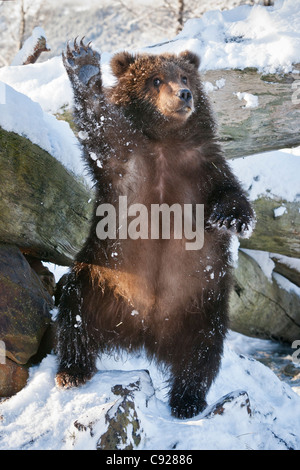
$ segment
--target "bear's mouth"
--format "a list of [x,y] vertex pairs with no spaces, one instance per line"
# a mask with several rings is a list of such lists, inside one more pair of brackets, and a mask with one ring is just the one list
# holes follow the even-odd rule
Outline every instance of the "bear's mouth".
[[176,114],[183,115],[188,115],[192,113],[193,111],[193,107],[188,105],[185,105],[181,107],[176,110]]

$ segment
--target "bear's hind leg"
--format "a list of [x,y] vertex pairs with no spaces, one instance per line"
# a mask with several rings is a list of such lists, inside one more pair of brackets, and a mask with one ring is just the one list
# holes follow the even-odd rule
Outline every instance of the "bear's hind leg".
[[87,272],[82,272],[76,273],[73,269],[70,273],[60,301],[59,312],[56,322],[57,324],[57,343],[56,347],[59,360],[59,366],[56,378],[56,383],[59,387],[66,388],[82,385],[92,377],[96,370],[95,366],[98,350],[96,342],[91,334],[88,330],[85,312],[82,309],[84,304],[85,292],[87,293],[90,284]]
[[211,299],[215,295],[211,292],[211,297],[206,300],[200,309],[188,309],[178,317],[176,331],[170,332],[172,334],[166,343],[171,375],[170,384],[169,402],[172,414],[179,418],[190,418],[202,412],[207,407],[206,395],[219,370],[223,349],[223,344],[227,328],[227,293],[223,298],[223,302]]
[[193,417],[200,413],[207,407],[206,396],[209,389],[219,369],[220,362],[222,351],[222,340],[218,339],[214,345],[209,345],[205,342],[189,349],[190,357],[187,357],[186,352],[183,351],[182,358],[175,367],[170,368],[172,376],[170,382],[171,388],[169,396],[169,401],[172,415],[181,419]]

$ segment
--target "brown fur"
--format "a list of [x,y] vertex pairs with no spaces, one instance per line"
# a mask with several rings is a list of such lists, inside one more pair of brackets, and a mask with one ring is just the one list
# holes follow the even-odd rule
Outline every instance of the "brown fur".
[[151,204],[204,204],[206,229],[203,249],[196,251],[186,251],[185,240],[144,239],[98,240],[95,229],[100,218],[94,216],[89,237],[74,263],[61,301],[58,319],[58,352],[60,363],[56,383],[65,387],[82,384],[94,373],[97,353],[117,349],[134,350],[144,346],[149,355],[168,367],[170,375],[170,404],[173,415],[183,418],[198,414],[206,405],[205,396],[218,371],[228,322],[227,315],[229,290],[231,281],[229,251],[230,230],[240,234],[249,224],[253,215],[250,205],[226,163],[216,139],[214,121],[198,75],[199,58],[188,51],[176,56],[168,54],[156,56],[143,54],[135,56],[125,53],[116,54],[111,61],[112,70],[118,81],[112,89],[103,89],[98,55],[90,47],[74,43],[74,50],[68,48],[64,63],[74,90],[77,126],[89,135],[82,143],[85,157],[96,183],[96,207],[102,203],[110,203],[118,207],[118,196],[127,196],[128,204],[141,203],[150,209]]

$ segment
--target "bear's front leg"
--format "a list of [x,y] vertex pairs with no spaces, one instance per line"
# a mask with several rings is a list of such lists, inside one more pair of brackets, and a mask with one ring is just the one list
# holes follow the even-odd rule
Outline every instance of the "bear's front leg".
[[56,383],[59,387],[68,388],[81,385],[88,381],[96,371],[96,366],[95,366],[98,350],[97,346],[90,331],[88,331],[88,326],[86,318],[85,303],[88,298],[91,287],[87,272],[83,272],[77,273],[72,270],[69,275],[60,301],[59,312],[56,320],[57,336],[57,340],[56,351],[58,355],[59,363],[58,371],[56,377]]

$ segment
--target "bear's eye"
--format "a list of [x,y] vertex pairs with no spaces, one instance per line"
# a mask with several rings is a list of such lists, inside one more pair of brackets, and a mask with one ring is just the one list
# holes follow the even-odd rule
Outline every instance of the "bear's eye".
[[181,79],[183,84],[187,84],[187,77],[185,76],[184,75]]
[[160,83],[161,85],[161,80],[158,78],[154,78],[153,83],[153,84],[155,87],[159,87]]

